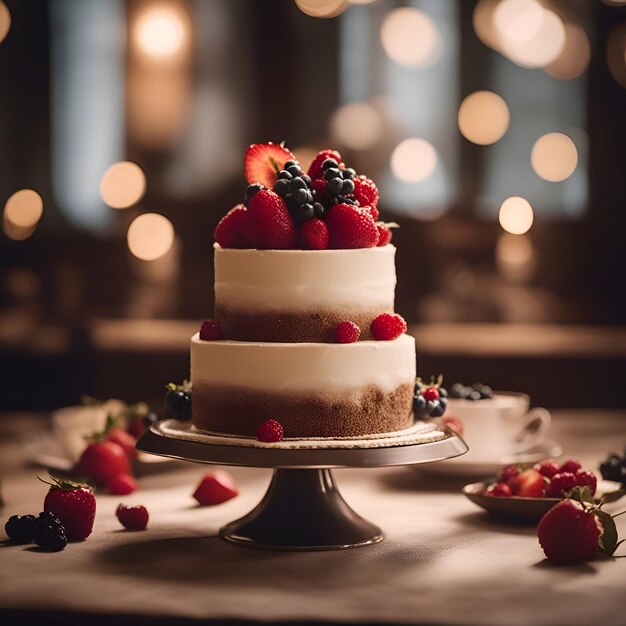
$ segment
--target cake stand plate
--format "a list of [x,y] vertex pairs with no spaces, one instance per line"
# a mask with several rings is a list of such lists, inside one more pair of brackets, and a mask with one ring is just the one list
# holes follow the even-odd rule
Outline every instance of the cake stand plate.
[[[156,423],[135,444],[139,451],[166,457],[203,463],[223,465],[273,468],[274,472],[269,488],[260,503],[245,516],[226,525],[220,531],[220,537],[233,544],[257,548],[294,551],[333,550],[369,545],[380,542],[384,537],[381,529],[364,519],[351,509],[339,493],[331,473],[331,468],[362,467],[378,467],[427,463],[459,456],[467,451],[467,445],[452,430],[446,430],[446,438],[436,441],[383,447],[353,448],[282,449],[236,445],[222,445],[188,440],[164,434]],[[180,423],[181,434],[188,430],[188,423]],[[176,423],[168,420],[169,433]]]

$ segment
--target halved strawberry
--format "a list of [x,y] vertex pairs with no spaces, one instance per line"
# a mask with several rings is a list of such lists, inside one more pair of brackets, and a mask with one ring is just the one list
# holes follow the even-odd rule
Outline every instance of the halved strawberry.
[[295,156],[287,149],[281,145],[274,144],[270,142],[266,144],[253,144],[248,147],[244,159],[244,172],[248,183],[260,183],[272,189],[276,181],[276,174],[283,169],[284,164],[289,160],[295,160]]

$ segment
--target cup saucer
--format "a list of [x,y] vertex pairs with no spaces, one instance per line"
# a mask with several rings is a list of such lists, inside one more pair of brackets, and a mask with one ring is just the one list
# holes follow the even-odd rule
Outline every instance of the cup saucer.
[[548,457],[555,458],[561,455],[562,447],[560,443],[553,439],[545,437],[542,441],[523,451],[513,454],[504,455],[493,459],[475,460],[471,459],[465,460],[464,455],[453,459],[412,467],[417,471],[435,476],[464,477],[482,477],[496,474],[502,467],[512,464],[535,463]]

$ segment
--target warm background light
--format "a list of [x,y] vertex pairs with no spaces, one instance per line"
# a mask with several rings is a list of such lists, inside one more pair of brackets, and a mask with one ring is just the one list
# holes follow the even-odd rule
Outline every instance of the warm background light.
[[434,147],[426,140],[419,138],[410,138],[401,142],[394,150],[391,156],[391,168],[394,175],[399,179],[405,182],[413,183],[420,182],[432,174],[436,167],[437,163],[437,153]]
[[23,189],[14,193],[6,202],[4,209],[4,218],[13,225],[20,228],[31,228],[35,226],[41,218],[43,211],[43,201],[40,195],[35,191],[31,189]]
[[8,220],[4,214],[2,221],[2,229],[5,235],[9,238],[16,241],[22,241],[30,237],[35,232],[36,226],[24,227],[17,226]]
[[499,220],[500,224],[505,231],[517,235],[525,233],[531,228],[534,219],[533,210],[529,202],[523,198],[518,196],[514,196],[506,199],[502,204],[499,211]]
[[503,137],[509,126],[510,116],[508,107],[504,99],[494,92],[486,91],[477,91],[467,96],[460,105],[458,116],[458,124],[460,131],[467,140],[480,145],[493,144]]
[[532,149],[531,158],[532,167],[538,176],[550,182],[559,182],[568,178],[575,170],[578,160],[578,154],[575,144],[568,136],[561,133],[548,133],[537,140]]
[[623,87],[626,87],[626,22],[623,22],[612,28],[609,34],[606,47],[606,57],[609,70],[615,81]]
[[391,59],[402,65],[413,67],[422,67],[430,64],[436,59],[440,45],[439,34],[435,25],[428,15],[422,11],[411,7],[402,7],[390,11],[385,18],[381,28],[381,40],[384,50]]
[[103,174],[100,183],[100,194],[104,203],[113,208],[118,209],[122,209],[130,207],[140,201],[146,190],[146,179],[143,170],[135,163],[128,161],[121,161],[110,166]]
[[509,36],[499,36],[499,42],[502,53],[515,63],[523,67],[532,68],[544,67],[554,62],[559,56],[565,45],[566,36],[564,23],[556,13],[547,9],[542,9],[542,18],[540,28],[525,40],[521,32],[517,38]]
[[0,0],[0,42],[2,42],[6,37],[10,29],[11,23],[11,15],[8,8],[6,4]]
[[139,216],[132,222],[128,230],[127,237],[128,246],[132,254],[141,260],[152,261],[161,257],[169,251],[173,243],[175,235],[173,225],[165,216],[154,213],[147,213]]
[[576,24],[568,23],[565,27],[566,38],[564,47],[555,61],[544,68],[549,75],[560,80],[569,80],[577,78],[583,74],[587,68],[589,64],[591,53],[591,48],[589,38],[584,29]]
[[498,0],[479,0],[475,6],[472,17],[472,22],[474,30],[476,34],[484,44],[492,48],[496,49],[498,45],[497,34],[494,24],[494,13],[499,4]]
[[156,6],[147,9],[138,18],[135,25],[135,37],[139,49],[148,56],[156,58],[163,58],[175,56],[183,47],[185,35],[185,27],[181,18],[177,11],[167,6]]
[[500,234],[496,247],[496,264],[499,271],[505,278],[515,282],[522,282],[526,281],[531,277],[536,265],[536,260],[532,244],[528,236],[524,235],[515,235],[505,232]]
[[330,127],[333,138],[344,146],[356,150],[364,150],[372,147],[380,140],[383,130],[383,126],[378,112],[369,104],[362,102],[354,102],[343,106],[336,111],[331,118]]
[[295,0],[297,7],[304,13],[312,17],[322,18],[326,18],[326,19],[335,17],[342,13],[347,8],[349,4],[347,0]]
[[540,32],[544,18],[542,6],[535,0],[502,0],[495,8],[493,15],[493,22],[499,37],[505,40],[510,39],[516,42],[527,43]]

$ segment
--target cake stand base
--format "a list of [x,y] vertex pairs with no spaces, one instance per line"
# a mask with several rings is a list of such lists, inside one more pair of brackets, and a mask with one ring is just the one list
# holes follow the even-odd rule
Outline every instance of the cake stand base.
[[334,550],[369,545],[382,541],[384,536],[380,528],[365,520],[349,507],[336,488],[330,469],[275,469],[269,488],[260,503],[247,515],[224,526],[220,531],[220,537],[228,542],[243,546],[266,549],[295,551]]

